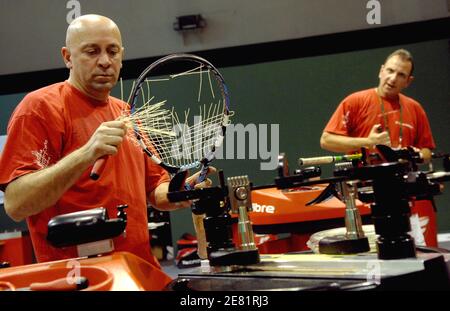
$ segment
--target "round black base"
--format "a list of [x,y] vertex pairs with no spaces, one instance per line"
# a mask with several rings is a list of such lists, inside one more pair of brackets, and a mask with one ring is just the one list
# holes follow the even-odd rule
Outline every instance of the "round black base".
[[379,237],[376,242],[378,253],[378,259],[396,259],[416,257],[416,249],[415,245],[414,240],[411,236],[407,235],[405,236],[401,236],[394,239],[390,238],[385,238]]
[[364,237],[356,239],[350,239],[343,235],[336,235],[338,236],[326,237],[322,238],[319,242],[319,253],[324,254],[353,254],[367,252],[371,249],[370,248],[369,243],[367,237]]

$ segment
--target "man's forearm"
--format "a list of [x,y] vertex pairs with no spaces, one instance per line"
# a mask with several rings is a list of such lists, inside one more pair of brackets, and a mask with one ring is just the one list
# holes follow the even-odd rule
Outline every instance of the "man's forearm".
[[171,202],[168,200],[167,195],[169,186],[169,182],[164,182],[157,186],[155,190],[150,194],[150,202],[152,206],[159,210],[164,211],[168,211],[177,210],[177,209],[190,207],[193,203],[191,201]]
[[354,151],[362,147],[368,147],[370,143],[369,142],[368,138],[361,137],[351,137],[323,132],[320,142],[321,148],[329,151],[343,153]]
[[16,221],[20,221],[29,216],[34,215],[55,204],[61,197],[79,178],[87,168],[91,165],[85,153],[84,148],[80,148],[62,159],[57,163],[49,167],[20,177],[9,184],[5,191],[4,204],[6,213]]

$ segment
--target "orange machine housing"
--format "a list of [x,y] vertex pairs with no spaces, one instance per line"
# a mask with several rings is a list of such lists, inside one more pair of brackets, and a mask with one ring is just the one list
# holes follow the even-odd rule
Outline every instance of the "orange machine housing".
[[[345,204],[335,197],[314,205],[306,206],[306,203],[316,198],[325,189],[326,185],[317,185],[309,187],[302,187],[285,190],[280,190],[276,188],[271,188],[252,191],[252,205],[253,211],[249,213],[255,235],[255,242],[258,246],[260,253],[267,253],[269,254],[308,250],[306,243],[311,235],[316,232],[332,228],[345,226],[344,215],[345,217]],[[367,222],[371,213],[369,205],[357,201],[357,206],[365,222]]]
[[12,266],[18,266],[23,265],[30,264],[34,262],[33,250],[30,236],[21,232],[18,233],[21,233],[16,236],[4,238],[0,236],[0,262],[8,262]]
[[[252,191],[252,201],[253,211],[249,213],[255,235],[255,241],[261,253],[280,253],[309,250],[306,243],[313,233],[327,229],[345,226],[345,204],[335,197],[317,204],[306,206],[306,203],[314,199],[325,189],[326,185],[316,185],[309,187],[302,187],[286,190],[271,188]],[[414,201],[412,205],[412,213],[417,213],[421,219],[427,218],[427,222],[422,229],[427,246],[437,246],[435,213],[430,201]],[[370,218],[371,212],[370,205],[357,200],[356,204],[364,223],[372,223]],[[238,243],[237,226],[233,226],[234,243]]]
[[31,283],[42,282],[49,282],[58,279],[76,276],[84,277],[88,278],[89,286],[83,290],[90,291],[98,290],[103,291],[109,290],[118,291],[149,291],[162,290],[171,282],[171,278],[158,268],[138,257],[128,252],[117,252],[107,255],[90,258],[79,258],[34,264],[30,265],[0,269],[0,289],[23,288],[29,287]]

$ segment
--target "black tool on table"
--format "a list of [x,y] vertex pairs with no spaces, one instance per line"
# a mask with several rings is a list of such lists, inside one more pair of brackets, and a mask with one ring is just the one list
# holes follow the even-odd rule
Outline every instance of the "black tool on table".
[[29,285],[30,286],[17,288],[11,284],[7,282],[8,286],[4,285],[8,290],[15,291],[75,291],[84,289],[89,286],[89,280],[85,277],[76,277],[72,278],[65,277],[46,282],[34,282]]

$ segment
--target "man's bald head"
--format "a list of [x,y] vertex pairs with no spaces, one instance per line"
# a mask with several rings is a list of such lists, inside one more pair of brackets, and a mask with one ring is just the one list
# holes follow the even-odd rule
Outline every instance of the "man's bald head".
[[101,29],[108,31],[114,34],[122,45],[121,33],[117,25],[110,19],[104,16],[93,14],[89,14],[87,15],[83,15],[79,17],[72,21],[67,30],[66,37],[66,45],[69,49],[78,44],[87,36],[89,36],[93,31]]
[[87,95],[93,98],[103,101],[107,99],[111,90],[117,82],[122,65],[122,61],[124,49],[122,45],[121,35],[117,25],[110,19],[106,17],[92,14],[80,16],[69,25],[66,36],[66,46],[61,49],[62,56],[67,68],[71,69],[68,82]]

